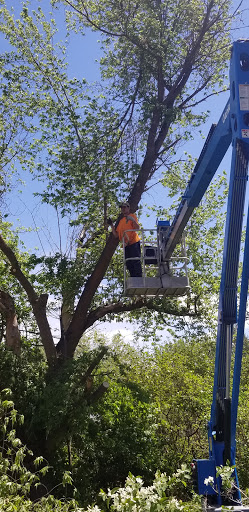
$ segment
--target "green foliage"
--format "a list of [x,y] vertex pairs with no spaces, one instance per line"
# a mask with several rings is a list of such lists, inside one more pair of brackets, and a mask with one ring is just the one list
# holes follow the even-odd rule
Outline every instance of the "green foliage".
[[[28,168],[42,181],[47,184],[41,194],[44,201],[60,209],[62,216],[69,215],[75,224],[88,224],[90,237],[97,230],[103,231],[104,220],[100,204],[104,201],[108,206],[110,215],[114,206],[125,193],[134,173],[133,163],[118,146],[118,129],[115,136],[114,126],[118,123],[117,114],[101,94],[95,98],[85,79],[68,78],[65,57],[68,42],[53,44],[58,30],[55,21],[51,16],[47,19],[40,6],[35,11],[26,1],[20,10],[10,12],[5,4],[1,7],[0,14],[2,22],[1,30],[13,49],[11,53],[2,57],[2,96],[6,112],[9,117],[16,116],[14,124],[13,145],[8,148],[9,152],[16,153],[23,167]],[[20,126],[29,136],[25,143],[25,152],[17,136]],[[21,110],[21,100],[24,107],[20,123],[18,116]]]
[[29,438],[29,444],[36,450],[45,450],[45,439],[51,438],[59,443],[61,437],[65,440],[77,431],[79,423],[83,429],[89,417],[87,402],[88,397],[85,388],[85,373],[98,352],[96,348],[91,350],[86,348],[83,354],[75,360],[70,360],[59,368],[53,368],[48,371],[47,363],[40,347],[35,344],[28,343],[24,344],[21,356],[17,356],[5,348],[3,342],[0,346],[1,357],[0,362],[0,387],[7,385],[13,389],[13,397],[18,408],[25,416],[25,431],[24,436]]
[[[29,497],[32,489],[41,486],[40,477],[50,470],[48,466],[38,467],[45,462],[41,456],[33,460],[33,465],[36,469],[32,472],[25,466],[26,458],[33,456],[32,452],[25,447],[17,436],[14,429],[16,422],[23,422],[23,418],[17,412],[12,401],[6,397],[11,394],[9,390],[4,390],[1,396],[0,409],[1,427],[0,480],[0,504],[2,512],[42,512],[71,512],[83,512],[75,500],[56,499],[52,494],[33,501]],[[124,488],[118,488],[105,492],[101,490],[100,495],[104,503],[103,510],[126,512],[133,510],[155,512],[162,510],[166,510],[170,512],[194,510],[198,512],[201,508],[200,498],[194,495],[191,503],[182,501],[181,496],[185,493],[184,489],[188,487],[191,479],[189,469],[183,464],[172,476],[168,476],[164,473],[157,472],[153,484],[149,487],[144,487],[142,477],[135,477],[130,473],[126,480]],[[64,486],[72,483],[70,472],[64,472],[62,485]],[[102,510],[97,506],[87,507],[87,511],[96,512]],[[2,398],[5,393],[6,398]]]
[[[100,487],[106,488],[123,484],[129,468],[143,475],[146,480],[150,481],[155,471],[159,457],[159,446],[157,440],[157,415],[152,404],[139,400],[137,393],[120,384],[112,384],[111,389],[105,397],[96,407],[92,408],[88,424],[85,429],[80,428],[72,440],[72,449],[75,455],[75,462],[73,472],[75,484],[81,494],[81,499],[90,501],[96,497],[96,493]],[[89,482],[91,482],[91,487],[89,490]],[[84,468],[82,463],[84,460]]]
[[[89,383],[95,390],[106,379],[110,385],[108,392],[96,403],[88,403],[89,392],[85,387],[84,374],[96,354],[95,343],[102,340],[86,340],[75,361],[70,361],[54,372],[50,370],[46,377],[46,363],[42,358],[38,347],[26,347],[20,359],[1,346],[1,368],[2,386],[7,383],[13,387],[15,401],[19,409],[25,416],[25,423],[19,429],[22,436],[37,456],[43,455],[53,467],[53,473],[43,477],[43,481],[49,488],[59,485],[65,471],[70,471],[77,490],[77,498],[85,506],[96,499],[99,488],[122,486],[129,471],[142,476],[147,485],[151,484],[156,468],[162,468],[169,473],[176,472],[180,462],[191,461],[194,456],[201,457],[206,455],[207,444],[205,427],[210,409],[210,394],[213,365],[211,355],[212,347],[204,340],[175,342],[146,353],[123,344],[121,337],[116,337],[109,349],[109,355],[93,373]],[[60,498],[60,488],[53,493]]]
[[7,387],[13,390],[12,395],[18,410],[24,414],[26,419],[26,427],[31,422],[33,417],[35,417],[37,404],[41,398],[45,385],[47,366],[42,349],[35,343],[27,342],[23,344],[21,356],[16,356],[12,351],[7,350],[3,342],[0,345],[0,389]]
[[222,490],[228,495],[230,494],[234,486],[234,480],[233,476],[234,472],[234,466],[230,466],[226,465],[228,466],[221,466],[216,468],[216,478],[221,477],[222,483]]
[[[2,512],[40,512],[44,511],[49,512],[66,512],[79,510],[77,504],[74,500],[67,502],[63,499],[57,500],[51,495],[35,501],[35,503],[31,501],[30,496],[32,489],[37,489],[41,484],[40,477],[45,475],[49,470],[42,457],[37,457],[33,462],[34,471],[31,471],[27,466],[31,466],[30,460],[33,455],[16,435],[15,426],[18,423],[23,423],[23,416],[19,415],[14,407],[13,401],[8,399],[11,393],[7,389],[2,391],[0,405],[0,422],[1,426],[0,435],[1,444],[0,461],[0,507]],[[67,475],[65,476],[63,484],[69,482]],[[38,468],[42,463],[42,468]]]
[[[70,361],[60,369],[46,375],[47,366],[38,347],[28,345],[20,358],[5,349],[4,344],[0,345],[1,351],[0,363],[1,387],[6,383],[14,389],[13,396],[20,412],[25,415],[25,423],[16,427],[18,434],[30,447],[37,457],[42,454],[54,469],[41,479],[48,488],[55,487],[54,493],[60,500],[61,492],[59,482],[67,480],[68,494],[73,490],[69,480],[72,476],[77,498],[82,505],[86,506],[97,499],[98,490],[122,486],[129,471],[141,475],[146,485],[151,485],[157,467],[169,474],[176,473],[180,463],[190,464],[193,458],[204,458],[208,456],[208,446],[206,425],[209,418],[212,393],[215,341],[209,338],[174,339],[164,345],[155,347],[148,352],[125,345],[121,337],[116,337],[109,349],[109,355],[93,373],[90,383],[95,390],[106,379],[110,385],[108,392],[96,403],[89,403],[83,375],[96,354],[96,343],[107,343],[98,335],[95,339],[85,339],[75,361]],[[242,388],[238,418],[237,448],[239,481],[244,489],[248,486],[247,456],[248,438],[248,385],[247,380],[248,352],[246,343],[242,374]],[[182,499],[189,498],[188,487]],[[176,496],[181,497],[178,490]]]
[[[85,503],[86,496],[88,503],[96,498],[96,493],[99,487],[110,488],[122,485],[129,470],[134,474],[141,474],[147,485],[151,484],[153,475],[158,467],[170,473],[177,471],[180,462],[191,462],[193,457],[202,458],[208,455],[206,425],[209,418],[213,377],[215,342],[206,338],[179,340],[155,348],[147,353],[123,344],[121,337],[116,337],[110,349],[109,357],[102,363],[96,375],[104,375],[110,382],[109,391],[97,405],[91,408],[88,423],[71,437],[72,469],[75,484],[78,490],[84,491],[80,499]],[[91,491],[87,485],[91,481]]]
[[189,338],[184,339],[180,338],[157,347],[151,352],[143,353],[138,360],[129,360],[130,369],[127,368],[127,375],[147,393],[157,412],[158,423],[157,436],[160,447],[160,461],[156,466],[166,468],[170,472],[175,471],[181,462],[190,462],[194,457],[201,458],[207,456],[206,424],[209,418],[212,393],[215,341],[205,337]]

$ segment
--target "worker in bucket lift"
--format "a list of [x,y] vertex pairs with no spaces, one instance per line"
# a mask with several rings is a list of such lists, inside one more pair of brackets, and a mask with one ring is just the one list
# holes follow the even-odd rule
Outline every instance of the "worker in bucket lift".
[[[109,223],[111,226],[113,235],[121,241],[124,239],[125,249],[125,253],[126,265],[131,277],[142,277],[142,269],[140,260],[141,256],[140,239],[136,231],[131,231],[125,232],[128,230],[135,230],[139,229],[139,224],[136,215],[130,212],[130,206],[128,202],[122,202],[120,205],[122,217],[118,224],[115,228],[110,218]],[[134,257],[140,259],[129,259]]]

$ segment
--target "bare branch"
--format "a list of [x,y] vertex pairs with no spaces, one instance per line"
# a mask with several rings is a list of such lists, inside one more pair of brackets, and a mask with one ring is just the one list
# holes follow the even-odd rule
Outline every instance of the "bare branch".
[[123,127],[119,136],[118,141],[120,140],[128,124],[132,119],[134,111],[136,98],[138,93],[139,87],[141,81],[142,75],[142,73],[141,68],[139,74],[136,84],[135,90],[132,99],[129,104],[125,112],[120,120],[117,125],[115,129],[118,129],[121,125],[122,123],[125,119],[130,110],[130,114]]
[[147,305],[146,299],[141,298],[135,302],[127,304],[122,303],[124,302],[119,302],[100,307],[90,312],[87,318],[86,325],[86,330],[90,327],[98,320],[99,320],[108,314],[116,313],[122,313],[127,312],[134,311],[143,307]]
[[182,103],[179,108],[183,108],[181,109],[185,110],[185,108],[192,108],[207,100],[210,97],[215,96],[221,93],[226,92],[230,89],[228,88],[224,90],[223,88],[222,90],[215,92],[213,92],[207,95],[200,100],[199,100],[194,103],[185,106],[186,102],[190,100],[194,95],[190,96],[187,100]]

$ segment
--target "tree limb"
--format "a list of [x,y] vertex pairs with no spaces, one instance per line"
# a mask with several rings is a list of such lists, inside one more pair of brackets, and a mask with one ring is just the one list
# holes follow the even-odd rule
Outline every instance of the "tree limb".
[[91,375],[94,369],[98,366],[100,362],[104,357],[108,351],[108,347],[104,346],[96,356],[93,360],[91,364],[89,366],[87,370],[81,379],[81,382],[86,382],[87,378]]
[[65,334],[64,340],[61,338],[57,346],[57,350],[63,355],[66,350],[67,357],[72,357],[79,341],[85,329],[86,320],[88,312],[92,299],[95,294],[97,289],[103,278],[118,244],[120,241],[111,234],[110,235],[91,276],[87,280],[85,287],[79,300],[72,318],[72,320]]
[[11,271],[26,292],[38,325],[39,330],[41,338],[45,351],[48,362],[51,363],[56,357],[56,351],[46,313],[46,306],[48,298],[47,294],[41,294],[39,297],[36,293],[31,283],[23,273],[21,269],[18,261],[13,251],[9,245],[8,246],[0,234],[0,250],[4,253],[11,265]]
[[101,306],[90,312],[87,318],[85,326],[87,329],[93,325],[97,320],[99,320],[108,314],[121,313],[127,312],[134,311],[143,307],[147,305],[147,300],[142,298],[134,302],[127,304],[122,303],[124,302],[119,302],[111,304],[105,306]]
[[200,316],[197,310],[196,303],[194,304],[195,310],[194,312],[191,312],[189,308],[183,308],[180,310],[175,308],[168,305],[166,310],[159,306],[157,306],[156,302],[152,299],[149,300],[144,297],[131,303],[125,304],[123,302],[119,302],[111,304],[105,306],[101,306],[90,312],[88,316],[86,321],[85,328],[87,329],[93,325],[97,321],[104,317],[108,314],[115,314],[128,312],[135,311],[139,309],[146,308],[155,311],[160,314],[162,319],[164,323],[166,323],[163,318],[163,314],[177,316],[181,316],[196,317]]
[[99,400],[108,389],[109,387],[109,383],[106,381],[105,381],[87,398],[87,401],[88,405],[92,404]]

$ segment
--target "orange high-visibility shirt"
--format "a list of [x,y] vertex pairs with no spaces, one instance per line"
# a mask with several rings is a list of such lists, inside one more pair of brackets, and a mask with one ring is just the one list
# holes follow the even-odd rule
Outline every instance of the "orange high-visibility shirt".
[[[139,241],[140,239],[136,231],[129,231],[125,233],[126,230],[133,230],[134,228],[133,222],[131,220],[127,220],[126,217],[123,217],[116,228],[119,238],[120,241],[122,241],[124,235],[125,239],[125,246],[134,244],[135,243]],[[129,215],[133,217],[136,222],[138,223],[138,221],[136,215],[130,213]]]

